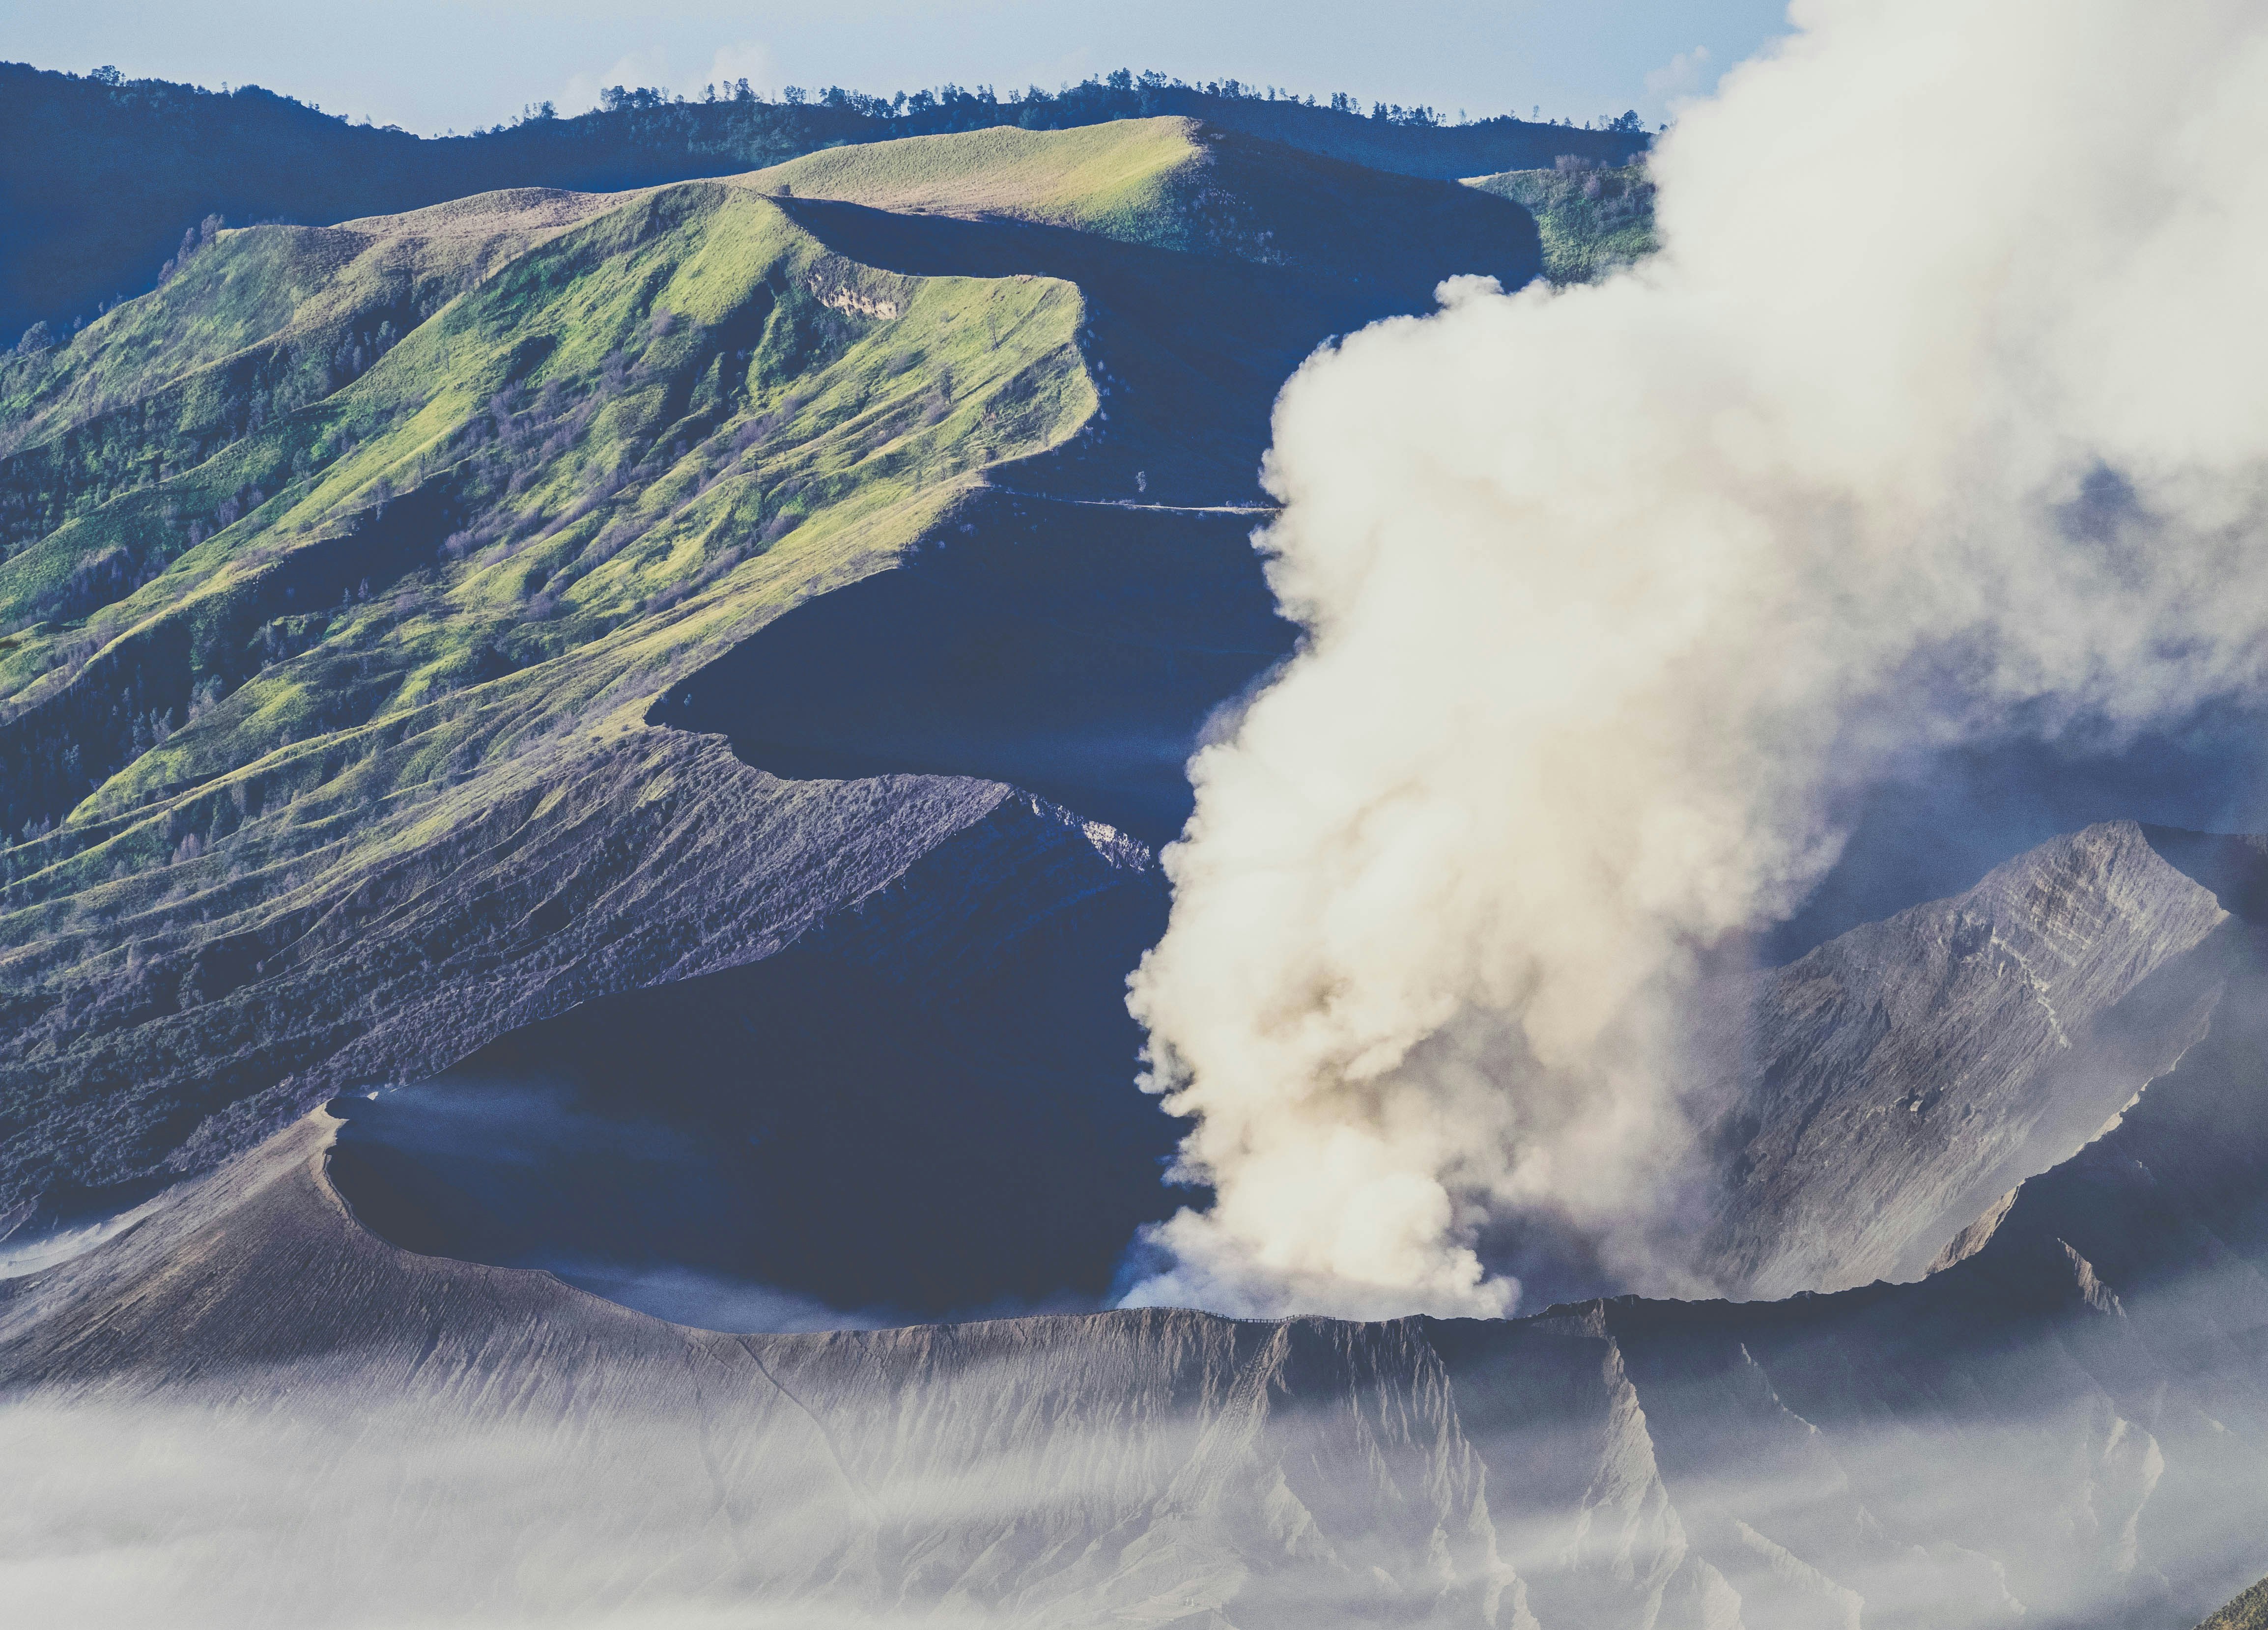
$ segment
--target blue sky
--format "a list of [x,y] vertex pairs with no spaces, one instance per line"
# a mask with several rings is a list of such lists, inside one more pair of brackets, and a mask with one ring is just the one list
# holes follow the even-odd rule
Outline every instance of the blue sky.
[[788,83],[887,92],[941,83],[1055,86],[1119,66],[1151,67],[1192,80],[1228,77],[1322,96],[1333,91],[1480,116],[1509,111],[1581,120],[1635,106],[1652,124],[1783,28],[1785,0],[1432,0],[1401,4],[1315,0],[842,0],[833,4],[723,4],[717,0],[0,0],[0,56],[80,72],[109,62],[129,73],[210,84],[256,83],[341,113],[428,133],[485,126],[543,99],[578,112],[608,83],[659,84],[685,93],[710,80],[745,77],[770,92]]

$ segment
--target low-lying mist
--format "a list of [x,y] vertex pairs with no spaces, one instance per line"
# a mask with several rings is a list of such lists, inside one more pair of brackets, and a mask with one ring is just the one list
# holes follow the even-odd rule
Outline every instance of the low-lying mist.
[[1802,909],[1860,821],[1964,754],[2101,763],[2259,701],[2268,645],[2268,333],[2253,314],[2268,224],[2268,18],[2256,4],[1798,0],[1793,36],[1686,112],[1657,152],[1661,254],[1598,286],[1505,293],[1480,279],[1445,284],[1437,315],[1378,324],[1310,360],[1280,400],[1266,479],[1286,509],[1263,540],[1279,598],[1307,632],[1302,652],[1193,765],[1197,813],[1169,859],[1172,924],[1132,986],[1167,1105],[1198,1119],[1182,1163],[1217,1198],[1151,1230],[1161,1264],[1130,1299],[1253,1313],[1507,1312],[1521,1295],[1494,1241],[1550,1237],[1621,1287],[1675,1295],[1708,1290],[1683,1249],[1693,1157],[1682,1014],[1705,966]]
[[[0,1584],[15,1623],[84,1626],[574,1626],[580,1630],[687,1630],[714,1625],[843,1630],[1153,1620],[1168,1605],[1214,1621],[1351,1627],[1388,1623],[1568,1626],[1658,1623],[1682,1604],[1697,1623],[1914,1626],[2186,1624],[2253,1576],[2260,1550],[2251,1502],[2215,1497],[2228,1465],[2176,1456],[2096,1396],[2040,1397],[2036,1414],[1822,1432],[1704,1362],[1661,1398],[1684,1422],[1662,1443],[1600,1430],[1564,1383],[1525,1391],[1512,1372],[1479,1386],[1491,1432],[1410,1406],[1418,1376],[1370,1374],[1379,1413],[1267,1387],[1130,1421],[1117,1406],[1078,1410],[1028,1365],[929,1373],[952,1406],[825,1414],[823,1433],[795,1402],[725,1386],[696,1410],[644,1408],[635,1389],[588,1384],[565,1414],[476,1388],[329,1387],[240,1370],[208,1391],[1,1399]],[[2059,1377],[2069,1361],[2054,1348],[2033,1357]]]

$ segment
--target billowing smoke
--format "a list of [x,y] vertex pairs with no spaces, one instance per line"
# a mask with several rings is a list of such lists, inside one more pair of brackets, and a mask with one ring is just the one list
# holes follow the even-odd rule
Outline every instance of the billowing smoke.
[[1506,294],[1477,279],[1445,285],[1438,315],[1380,324],[1309,362],[1283,395],[1267,479],[1287,507],[1265,538],[1278,595],[1310,632],[1305,650],[1196,766],[1197,813],[1170,863],[1174,915],[1133,990],[1170,1106],[1200,1118],[1183,1159],[1217,1198],[1157,1231],[1170,1262],[1131,1298],[1254,1312],[1505,1311],[1519,1296],[1505,1243],[1548,1233],[1631,1289],[1698,1289],[1680,1245],[1697,1106],[1681,1090],[1682,1010],[1711,951],[1789,913],[1832,863],[1859,794],[1932,752],[2014,738],[2117,742],[2260,687],[2268,610],[2268,326],[2258,316],[2268,209],[2268,13],[2252,0],[2151,7],[2132,0],[1800,0],[1792,38],[1686,114],[1655,157],[1663,253],[1602,286]]

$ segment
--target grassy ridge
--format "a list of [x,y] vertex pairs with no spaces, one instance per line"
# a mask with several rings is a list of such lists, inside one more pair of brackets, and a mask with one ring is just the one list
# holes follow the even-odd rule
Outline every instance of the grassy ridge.
[[2268,1626],[2268,1579],[2251,1587],[2197,1626],[2197,1630],[2260,1630]]
[[840,93],[801,105],[639,97],[615,109],[571,118],[540,118],[467,136],[422,139],[400,130],[359,126],[251,85],[225,95],[161,81],[80,77],[0,62],[0,346],[40,319],[62,334],[103,300],[148,290],[183,236],[215,212],[237,224],[271,218],[324,224],[518,187],[605,192],[739,173],[823,149],[997,127],[1049,132],[1155,116],[1189,118],[1373,169],[1439,180],[1553,163],[1563,153],[1618,164],[1646,145],[1643,133],[1492,119],[1454,126],[1265,99],[1234,83],[1197,88],[1148,75],[1004,98],[954,89],[896,103]]
[[[1348,277],[1378,277],[1396,258],[1388,245],[1467,246],[1476,267],[1499,251],[1492,234],[1503,227],[1453,185],[1373,170],[1179,118],[1158,118],[1047,134],[1012,128],[835,149],[753,173],[740,182],[764,191],[848,201],[886,210],[1030,222],[1130,243]],[[1366,235],[1350,234],[1347,224],[1359,221]]]
[[[562,925],[504,906],[592,857],[619,867],[650,851],[629,833],[714,824],[739,786],[726,756],[649,740],[642,716],[659,690],[800,598],[874,569],[937,525],[986,461],[1036,453],[1074,432],[1097,400],[1078,347],[1082,297],[1057,280],[911,278],[845,261],[755,192],[702,182],[622,199],[504,260],[328,396],[251,414],[243,351],[202,363],[72,422],[60,378],[26,396],[63,426],[0,465],[8,482],[96,423],[136,423],[154,402],[222,402],[195,422],[240,428],[179,474],[156,459],[142,485],[96,489],[64,525],[10,561],[5,614],[20,622],[43,590],[31,569],[123,557],[156,575],[83,614],[33,621],[9,637],[0,753],[9,824],[40,834],[3,853],[0,1141],[12,1188],[109,1180],[190,1148],[225,1149],[237,1105],[288,1079],[424,997],[426,1017],[400,1046],[477,1045],[522,963]],[[216,291],[274,270],[281,228],[228,235],[211,249]],[[352,259],[298,303],[279,333],[349,295]],[[506,983],[453,1021],[430,1009],[487,969]],[[382,903],[396,931],[377,940],[356,929]],[[115,343],[133,346],[136,314],[119,312]],[[665,961],[673,919],[651,912]],[[755,842],[762,811],[737,818]]]
[[[216,1157],[262,1114],[295,1112],[309,1067],[353,1071],[357,1046],[446,1063],[551,987],[663,975],[716,930],[780,919],[836,863],[808,856],[790,892],[761,881],[838,819],[815,807],[785,833],[726,753],[644,726],[653,696],[799,599],[882,567],[947,517],[983,468],[1064,444],[1096,413],[1081,291],[1057,278],[906,275],[846,259],[755,189],[703,181],[606,200],[515,195],[339,230],[265,227],[221,234],[160,292],[113,312],[68,349],[0,365],[8,439],[0,496],[18,528],[0,581],[0,818],[15,843],[0,854],[0,1186],[11,1195],[130,1179],[164,1161]],[[725,846],[652,899],[652,857]],[[863,821],[827,847],[890,853],[893,815]]]
[[[607,198],[512,193],[389,220],[220,232],[164,289],[111,312],[67,348],[0,363],[0,1208],[57,1183],[101,1186],[214,1159],[333,1090],[440,1064],[584,995],[748,957],[920,850],[973,793],[772,781],[708,738],[648,726],[654,701],[794,606],[980,525],[987,479],[1065,498],[1215,503],[1248,488],[1275,388],[1309,346],[1466,269],[1532,271],[1534,230],[1520,210],[1451,186],[1381,178],[1162,123],[914,144],[833,188],[950,186],[984,202],[975,221],[816,199],[791,175],[681,184]],[[1307,267],[1220,224],[1281,220],[1314,210]]]
[[[759,195],[717,184],[693,184],[630,199],[525,253],[425,320],[344,388],[259,422],[202,462],[92,502],[9,562],[0,581],[0,616],[18,624],[91,560],[163,564],[148,581],[84,616],[19,626],[0,664],[9,826],[58,819],[110,827],[184,785],[256,766],[287,782],[337,744],[430,709],[459,722],[446,737],[493,735],[486,713],[531,687],[569,706],[820,579],[909,539],[972,470],[1061,440],[1096,400],[1073,342],[1082,311],[1077,290],[1049,281],[923,280],[879,273],[832,256]],[[212,290],[304,263],[263,242],[292,229],[252,229],[215,246]],[[234,357],[222,357],[97,416],[151,415],[150,403],[228,399]],[[150,822],[129,822],[67,862],[75,877],[151,855]],[[122,312],[96,343],[89,371],[110,372],[105,343],[136,349],[140,314]],[[55,465],[45,443],[10,459],[0,481],[43,480]],[[77,384],[66,375],[27,393],[32,418]],[[19,877],[52,843],[8,860]],[[199,515],[213,531],[182,548]],[[341,297],[330,283],[299,308]]]
[[1646,257],[1660,247],[1653,224],[1653,186],[1643,159],[1618,168],[1574,165],[1565,169],[1518,171],[1471,179],[1466,185],[1521,204],[1535,217],[1542,236],[1545,275],[1555,283],[1589,283]]
[[451,202],[396,217],[352,221],[330,228],[277,226],[216,234],[151,296],[118,307],[72,345],[0,360],[0,454],[30,444],[128,400],[147,400],[155,386],[281,334],[304,349],[322,348],[335,385],[358,374],[350,349],[383,350],[377,328],[393,320],[394,338],[523,250],[607,207],[602,198],[571,193],[520,190]]
[[889,210],[931,210],[972,217],[998,214],[1150,242],[1168,239],[1177,227],[1166,215],[1172,177],[1200,161],[1202,151],[1189,121],[1152,120],[1046,134],[1009,127],[966,136],[917,136],[883,144],[841,148],[807,156],[755,173],[748,179],[757,187],[784,187],[808,196],[848,200]]

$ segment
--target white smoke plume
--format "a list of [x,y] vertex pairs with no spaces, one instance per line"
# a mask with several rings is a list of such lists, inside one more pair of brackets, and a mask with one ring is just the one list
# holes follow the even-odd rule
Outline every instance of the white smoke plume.
[[1550,1228],[1631,1289],[1697,1289],[1677,1239],[1695,1108],[1680,1093],[1679,1008],[1709,947],[1787,914],[1834,861],[1856,792],[1927,751],[2023,735],[2109,740],[2260,689],[2267,615],[2268,326],[2258,312],[2268,224],[2268,12],[2253,0],[2155,6],[2128,0],[1800,0],[1793,36],[1687,113],[1657,152],[1661,254],[1599,287],[1505,293],[1477,279],[1445,285],[1440,312],[1363,331],[1303,367],[1280,400],[1267,481],[1287,507],[1264,540],[1280,598],[1309,631],[1306,649],[1194,767],[1197,813],[1168,861],[1176,896],[1170,929],[1133,984],[1170,1106],[1199,1118],[1183,1162],[1217,1196],[1156,1232],[1170,1264],[1130,1298],[1257,1313],[1505,1312],[1520,1292],[1489,1254],[1506,1230]]

